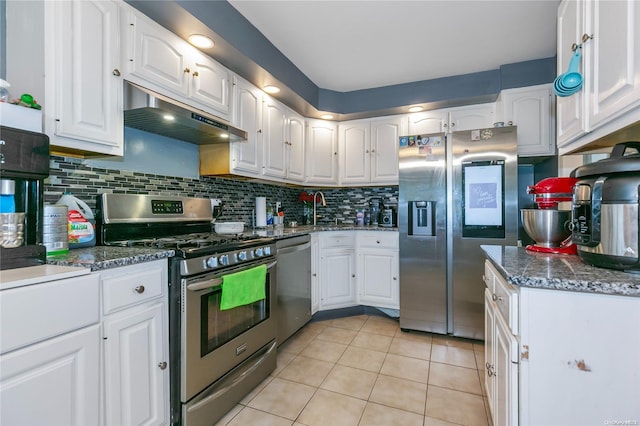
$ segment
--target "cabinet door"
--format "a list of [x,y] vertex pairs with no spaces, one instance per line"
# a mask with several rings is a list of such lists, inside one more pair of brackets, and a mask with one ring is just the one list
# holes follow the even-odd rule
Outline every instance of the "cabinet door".
[[[557,27],[557,74],[566,72],[573,53],[571,47],[573,43],[580,43],[583,26],[583,13],[584,1],[563,0],[558,8]],[[584,89],[569,97],[557,97],[556,113],[557,139],[558,147],[575,139],[585,133],[586,124],[583,120]],[[581,73],[585,71],[583,56],[580,69]]]
[[402,120],[399,118],[389,118],[382,120],[371,120],[371,164],[370,168],[371,179],[371,183],[397,185],[399,177],[398,171],[399,159],[399,138],[402,133]]
[[498,311],[495,311],[495,340],[494,344],[495,350],[495,371],[492,379],[494,382],[494,407],[493,414],[494,426],[518,426],[518,352],[517,354],[518,345],[517,341],[510,331],[508,326]]
[[73,425],[82,426],[99,424],[100,389],[99,368],[100,362],[99,347],[100,343],[99,324],[67,334],[0,356],[0,399],[2,406],[0,413],[0,425]]
[[319,311],[320,307],[320,263],[321,265],[320,257],[319,238],[318,233],[310,233],[311,255],[311,311],[312,315]]
[[315,184],[332,186],[337,184],[338,180],[337,165],[337,129],[335,123],[321,120],[309,120],[307,125],[306,152],[306,176],[305,183],[310,184]]
[[587,3],[589,8],[587,30],[589,35],[593,35],[593,39],[586,41],[583,50],[589,48],[590,55],[584,58],[588,61],[587,66],[592,73],[590,80],[589,128],[594,129],[606,122],[640,105],[640,4],[635,0],[623,1],[595,1]]
[[290,113],[287,118],[288,126],[288,134],[286,146],[287,152],[287,181],[303,182],[305,175],[305,125],[304,118],[296,114]]
[[235,98],[233,123],[241,129],[247,131],[248,135],[247,141],[235,142],[231,142],[231,150],[232,154],[231,163],[231,168],[233,172],[244,172],[256,176],[260,175],[262,163],[262,92],[244,80],[236,79],[234,85]]
[[356,303],[355,284],[355,262],[353,249],[324,249],[321,254],[321,294],[320,309],[330,309],[342,307],[352,306]]
[[165,396],[168,391],[168,347],[168,334],[164,327],[166,306],[162,303],[131,309],[109,317],[104,321],[105,363],[105,405],[106,425],[156,425],[168,423],[168,407],[165,403]]
[[371,163],[370,140],[370,120],[358,120],[356,121],[339,123],[339,164],[340,184],[356,184],[354,183],[366,184],[370,182],[370,167]]
[[440,133],[445,131],[445,126],[448,122],[448,113],[444,110],[435,110],[431,111],[411,114],[409,115],[408,134],[413,135]]
[[189,84],[191,76],[191,47],[184,41],[139,13],[132,12],[128,14],[130,28],[127,34],[130,38],[128,42],[131,44],[128,58],[129,72],[134,75],[156,84],[177,94],[186,97],[189,92]]
[[495,398],[495,377],[494,379],[496,346],[495,333],[495,317],[496,309],[492,300],[492,292],[486,287],[484,301],[485,325],[485,364],[484,368],[485,380],[485,389],[489,406],[489,411],[495,420],[495,413],[494,404]]
[[390,249],[379,250],[377,249],[363,249],[358,252],[357,283],[359,300],[359,304],[377,307],[381,307],[393,309],[399,309],[398,261],[398,252]]
[[527,88],[507,90],[503,91],[501,95],[503,102],[503,116],[507,124],[517,126],[517,142],[518,156],[554,155],[555,151],[554,135],[555,109],[550,85],[544,85]]
[[490,104],[484,104],[458,108],[449,110],[449,129],[444,130],[448,132],[470,130],[491,127],[493,126],[495,111],[495,103]]
[[[118,3],[105,1],[83,1],[75,0],[67,2],[45,2],[47,28],[51,29],[46,41],[48,79],[46,76],[47,93],[51,94],[52,116],[45,110],[45,125],[48,131],[52,131],[58,136],[97,143],[97,147],[89,145],[87,150],[116,155],[123,155],[122,81],[119,70]],[[67,146],[64,139],[52,139],[52,145]],[[69,147],[79,149],[84,148],[77,142],[70,142]]]
[[230,88],[229,84],[230,78],[230,72],[220,64],[204,55],[194,52],[191,68],[191,80],[190,97],[206,106],[215,109],[224,118],[230,118]]
[[263,169],[262,173],[267,176],[282,178],[286,177],[285,160],[286,113],[285,107],[276,101],[266,97],[263,106]]

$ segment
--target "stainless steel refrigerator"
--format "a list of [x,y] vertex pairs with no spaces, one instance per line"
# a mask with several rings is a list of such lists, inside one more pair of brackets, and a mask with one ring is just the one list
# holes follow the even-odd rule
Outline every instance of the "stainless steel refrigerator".
[[400,328],[424,331],[484,340],[484,255],[480,245],[516,245],[518,232],[517,161],[516,126],[455,132],[450,134],[413,135],[400,137],[399,155],[400,163],[398,222],[400,234]]

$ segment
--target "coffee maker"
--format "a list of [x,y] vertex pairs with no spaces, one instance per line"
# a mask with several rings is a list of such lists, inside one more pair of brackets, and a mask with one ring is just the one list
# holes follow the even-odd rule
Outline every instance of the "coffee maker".
[[[47,135],[4,126],[0,126],[0,179],[14,191],[15,213],[24,213],[23,224],[3,224],[3,235],[7,235],[4,228],[10,229],[9,226],[17,226],[23,230],[16,234],[20,238],[6,239],[0,240],[0,270],[39,265],[45,263],[46,255],[46,249],[42,244],[43,227],[42,223],[44,199],[44,179],[49,176],[49,139]],[[8,217],[12,213],[2,213]]]

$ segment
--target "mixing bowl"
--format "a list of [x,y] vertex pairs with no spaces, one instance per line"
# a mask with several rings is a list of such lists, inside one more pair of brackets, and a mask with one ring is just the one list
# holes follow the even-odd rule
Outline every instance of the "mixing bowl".
[[571,234],[569,227],[571,222],[571,211],[547,209],[521,209],[521,217],[523,226],[528,235],[535,241],[537,245],[545,247],[560,247],[561,243],[567,239]]

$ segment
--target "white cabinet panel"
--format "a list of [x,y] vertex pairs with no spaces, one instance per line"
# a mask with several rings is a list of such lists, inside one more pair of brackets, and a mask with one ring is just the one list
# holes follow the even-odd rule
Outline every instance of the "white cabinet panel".
[[99,413],[99,378],[100,374],[99,363],[99,326],[97,324],[0,356],[0,423],[4,425],[62,425],[77,426],[96,425],[100,424]]
[[239,128],[245,130],[248,134],[248,141],[236,142],[231,142],[231,171],[235,173],[246,174],[257,176],[261,173],[262,157],[262,104],[263,96],[262,92],[246,81],[235,77],[234,92],[235,99],[234,106],[235,110],[233,120],[234,124]]
[[123,127],[122,82],[119,51],[119,26],[118,3],[109,1],[85,1],[76,0],[61,2],[45,2],[45,95],[47,108],[43,109],[45,130],[51,139],[51,145],[80,151],[114,155],[123,155]]
[[338,182],[338,176],[337,127],[335,123],[321,120],[308,120],[307,124],[306,153],[306,173],[305,184],[335,186]]

